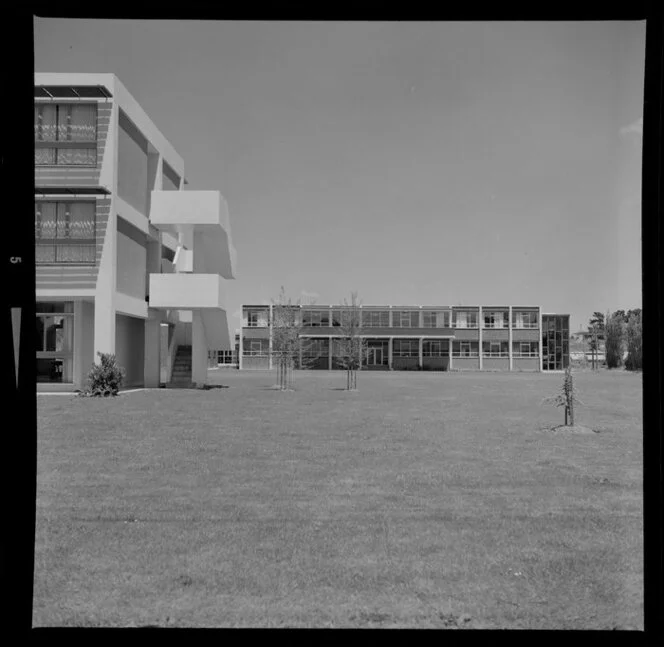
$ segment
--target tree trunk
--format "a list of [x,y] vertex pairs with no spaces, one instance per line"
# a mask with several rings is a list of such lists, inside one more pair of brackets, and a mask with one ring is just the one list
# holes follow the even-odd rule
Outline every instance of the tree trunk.
[[571,426],[574,426],[574,404],[573,399],[571,399],[569,405],[570,422]]

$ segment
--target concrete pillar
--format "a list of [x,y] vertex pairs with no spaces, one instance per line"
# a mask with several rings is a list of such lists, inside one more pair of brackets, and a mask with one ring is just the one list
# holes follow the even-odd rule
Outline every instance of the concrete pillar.
[[76,388],[82,389],[85,385],[87,381],[87,376],[96,359],[94,352],[94,303],[89,301],[74,301],[74,328],[73,351],[73,383]]
[[332,371],[333,353],[333,342],[332,337],[328,337],[328,370]]
[[272,356],[273,350],[273,336],[272,332],[273,330],[272,326],[273,322],[273,306],[271,303],[269,306],[268,321],[269,343],[268,367],[271,371],[273,367],[273,360]]
[[115,299],[117,279],[117,217],[113,210],[114,205],[112,201],[104,238],[104,242],[98,271],[95,296],[94,327],[94,357],[96,362],[98,352],[105,353],[115,353],[116,343],[116,320]]
[[389,337],[388,342],[388,366],[389,370],[393,370],[393,337]]
[[208,348],[201,314],[200,310],[195,310],[192,314],[192,381],[198,385],[207,384],[208,357]]
[[[243,365],[243,331],[244,330],[240,329],[239,337],[238,354],[238,369],[242,371]],[[272,338],[271,329],[270,331],[270,339]]]
[[478,320],[478,329],[479,361],[479,369],[482,370],[483,368],[483,308],[479,305]]
[[512,306],[508,306],[508,323],[507,321],[508,328],[508,342],[509,364],[509,370],[512,371],[513,369],[513,352],[512,343],[513,339],[512,324]]
[[418,341],[419,341],[418,348],[418,361],[420,366],[424,365],[423,364],[423,339],[421,336]]
[[144,331],[145,336],[144,347],[144,378],[143,383],[146,388],[158,388],[161,380],[161,326],[160,319],[157,313],[151,313],[145,322]]
[[453,346],[453,341],[454,341],[451,337],[448,341],[448,350],[449,356],[448,354],[449,364],[449,370],[453,370],[453,352],[452,354]]
[[543,370],[543,335],[542,320],[542,316],[541,307],[538,307],[538,314],[539,336],[539,369],[541,373]]

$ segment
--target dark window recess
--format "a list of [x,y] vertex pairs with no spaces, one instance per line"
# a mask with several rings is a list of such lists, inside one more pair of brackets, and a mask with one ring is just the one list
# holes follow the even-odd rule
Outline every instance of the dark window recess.
[[161,258],[170,261],[168,262],[173,262],[174,258],[174,253],[175,252],[170,249],[163,245],[162,244],[161,257]]

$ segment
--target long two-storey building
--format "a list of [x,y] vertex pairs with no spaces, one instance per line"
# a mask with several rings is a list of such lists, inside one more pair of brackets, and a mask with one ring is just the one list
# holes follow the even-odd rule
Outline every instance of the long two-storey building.
[[82,387],[98,352],[114,353],[126,373],[126,386],[156,387],[162,384],[201,384],[207,381],[208,350],[231,349],[224,292],[225,280],[234,278],[236,253],[232,244],[227,205],[218,191],[187,191],[183,160],[124,86],[113,74],[37,74],[35,78],[34,122],[35,140],[35,212],[38,388],[72,389]]
[[[369,370],[432,370],[437,371],[460,370],[526,371],[563,370],[569,364],[569,315],[544,313],[539,306],[392,306],[361,306],[361,334],[367,341],[368,352],[361,368]],[[302,347],[302,365],[312,368],[332,370],[339,367],[335,350],[342,319],[342,306],[297,305]],[[238,360],[240,369],[269,369],[273,367],[272,350],[273,305],[245,305],[243,309],[242,331],[239,337]]]

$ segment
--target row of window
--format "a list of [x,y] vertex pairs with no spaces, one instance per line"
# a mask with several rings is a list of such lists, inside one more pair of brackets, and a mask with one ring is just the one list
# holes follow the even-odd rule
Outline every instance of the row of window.
[[40,201],[35,203],[35,219],[36,263],[41,264],[71,263],[78,264],[94,263],[96,259],[96,235],[95,202],[88,201],[78,202],[54,202]]
[[[412,358],[419,358],[419,339],[393,339],[393,357]],[[304,342],[302,348],[303,358],[327,357],[329,353],[329,341],[325,339],[311,339]],[[449,346],[447,340],[424,340],[422,344],[422,357],[449,357]],[[479,341],[452,341],[452,357],[479,357]],[[269,341],[265,339],[245,339],[243,347],[243,356],[264,356],[269,354]],[[509,342],[491,342],[482,343],[482,357],[509,358]],[[512,342],[512,357],[539,357],[539,341],[530,342]],[[332,340],[332,355],[338,355],[336,340]],[[382,346],[382,351],[387,355],[388,345],[386,341]]]
[[35,156],[35,166],[69,165],[74,166],[97,166],[97,104],[48,104],[36,104],[34,108]]
[[[390,310],[379,310],[377,311],[362,311],[361,320],[362,327],[385,328],[478,328],[478,311],[446,310],[436,311],[422,310],[422,322],[420,326],[420,310],[392,310],[392,323],[390,327]],[[302,325],[306,327],[337,327],[343,324],[343,310],[339,309],[329,310],[308,310],[302,312]],[[518,329],[539,327],[537,311],[526,310],[512,312],[512,327]],[[483,313],[483,328],[499,329],[508,327],[508,312],[488,311]],[[246,310],[247,320],[246,327],[267,327],[269,323],[269,310]]]

